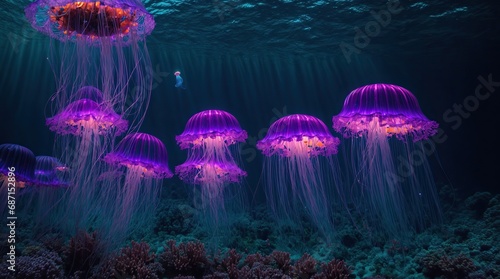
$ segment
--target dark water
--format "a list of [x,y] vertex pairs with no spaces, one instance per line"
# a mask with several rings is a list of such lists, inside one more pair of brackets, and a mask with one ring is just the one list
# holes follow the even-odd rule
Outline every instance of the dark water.
[[[249,174],[248,187],[256,187],[262,168],[262,156],[253,143],[262,137],[270,123],[284,114],[301,113],[315,115],[331,127],[331,117],[341,110],[344,99],[351,90],[366,84],[380,82],[397,84],[411,90],[419,101],[424,114],[430,119],[437,121],[448,138],[438,146],[438,158],[432,158],[437,184],[452,184],[464,197],[477,191],[499,193],[498,180],[500,149],[498,142],[500,86],[494,84],[489,95],[476,103],[475,90],[481,84],[479,76],[500,83],[500,37],[499,4],[493,1],[401,1],[380,29],[364,29],[374,24],[374,13],[389,9],[385,1],[278,1],[251,2],[237,1],[143,1],[148,11],[154,15],[157,26],[147,40],[153,67],[158,73],[149,109],[141,131],[153,134],[164,142],[169,152],[170,166],[180,165],[187,155],[177,147],[174,137],[183,131],[185,123],[194,113],[207,109],[221,109],[232,113],[251,137],[242,150],[243,167]],[[55,89],[55,81],[47,60],[50,40],[32,29],[24,18],[23,9],[30,1],[1,1],[0,33],[2,37],[0,45],[1,124],[0,143],[17,143],[30,148],[36,155],[51,154],[54,136],[44,125],[47,100]],[[187,90],[175,89],[174,70],[181,70]],[[373,33],[369,41],[355,41],[360,38],[356,28]],[[469,108],[463,115],[453,111],[457,103]],[[355,48],[356,52],[346,55],[344,51]]]

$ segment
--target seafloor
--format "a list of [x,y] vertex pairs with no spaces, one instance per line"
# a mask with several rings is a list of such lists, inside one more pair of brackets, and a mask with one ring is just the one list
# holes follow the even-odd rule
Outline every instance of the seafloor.
[[[162,201],[154,223],[154,229],[146,233],[138,232],[132,236],[129,245],[108,254],[99,253],[99,239],[96,233],[81,232],[69,239],[64,239],[56,233],[49,233],[38,236],[33,236],[33,224],[24,221],[17,231],[18,242],[16,259],[17,277],[7,270],[7,262],[3,262],[0,271],[0,278],[226,278],[236,279],[255,278],[456,278],[500,278],[500,256],[498,244],[500,240],[500,196],[482,191],[468,197],[461,197],[447,184],[440,187],[440,196],[444,203],[446,222],[417,233],[414,240],[405,243],[394,240],[385,241],[369,235],[364,235],[350,225],[339,225],[338,238],[328,244],[312,230],[302,229],[292,226],[278,231],[272,219],[268,217],[264,208],[259,208],[231,217],[230,235],[218,249],[212,249],[209,238],[203,229],[199,229],[195,216],[197,209],[192,207],[181,194],[165,197]],[[2,255],[7,255],[3,245]]]

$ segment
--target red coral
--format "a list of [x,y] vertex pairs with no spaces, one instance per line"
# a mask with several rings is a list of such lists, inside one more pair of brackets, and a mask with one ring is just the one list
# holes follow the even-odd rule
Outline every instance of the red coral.
[[292,275],[298,278],[303,279],[307,279],[309,278],[317,272],[317,261],[310,255],[306,253],[293,265],[292,270]]
[[122,278],[145,279],[155,279],[159,277],[163,271],[160,264],[155,261],[155,254],[150,252],[150,247],[146,242],[138,243],[132,241],[131,246],[127,247],[121,249],[119,254],[111,259],[103,265],[103,268],[97,276],[97,278]]
[[177,246],[175,240],[169,240],[164,248],[165,250],[160,256],[159,260],[165,270],[167,276],[171,277],[176,276],[193,276],[196,278],[202,278],[208,266],[208,261],[203,243],[199,242],[191,242],[181,243]]
[[456,257],[451,257],[451,258],[446,255],[439,255],[436,253],[430,253],[420,260],[420,264],[424,267],[423,274],[429,277],[433,278],[441,276],[447,279],[459,279],[468,278],[469,274],[477,269],[477,268],[471,259],[462,254],[461,254]]
[[283,271],[283,273],[288,274],[291,268],[290,261],[291,263],[290,255],[289,253],[280,251],[273,251],[270,257],[277,268]]
[[85,275],[84,278],[90,272],[91,268],[99,263],[101,256],[99,249],[100,243],[95,232],[91,234],[84,231],[81,231],[71,238],[69,243],[64,252],[65,260],[65,269],[70,275],[80,270],[79,274]]
[[326,264],[322,264],[322,272],[312,277],[314,279],[347,279],[351,278],[351,270],[343,260],[333,259],[333,260],[329,262]]
[[235,249],[230,249],[232,250],[229,250],[226,256],[221,262],[218,266],[217,269],[220,271],[227,273],[230,279],[238,279],[239,273],[238,265],[242,257],[239,253],[237,253]]

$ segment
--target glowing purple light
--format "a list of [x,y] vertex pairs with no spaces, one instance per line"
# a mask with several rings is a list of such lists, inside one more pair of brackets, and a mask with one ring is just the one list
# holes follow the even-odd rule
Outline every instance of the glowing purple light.
[[71,134],[78,136],[89,132],[89,130],[94,134],[104,135],[102,134],[114,133],[114,135],[119,135],[126,131],[128,126],[127,121],[122,119],[120,115],[117,114],[112,110],[89,99],[81,99],[69,104],[62,112],[61,112],[53,117],[47,119],[46,123],[50,130],[62,135]]
[[389,136],[394,136],[401,140],[406,136],[411,135],[415,141],[426,139],[435,134],[437,131],[438,124],[426,118],[420,108],[417,100],[411,92],[404,88],[396,85],[386,84],[371,84],[355,89],[349,94],[345,100],[343,109],[339,114],[333,117],[333,128],[346,137],[361,136],[376,127]]
[[317,156],[321,155],[326,156],[336,154],[338,151],[337,147],[341,141],[337,138],[332,136],[327,127],[322,121],[315,117],[307,115],[296,114],[283,117],[279,119],[271,125],[265,137],[257,143],[257,148],[261,150],[265,156],[270,156],[276,154],[285,157],[299,156],[302,154],[309,156]]
[[216,145],[223,144],[227,146],[231,145],[237,142],[244,142],[247,137],[246,131],[242,130],[237,120],[234,116],[227,112],[219,110],[206,110],[193,115],[187,122],[184,132],[180,135],[176,137],[177,142],[181,149],[185,149],[193,147],[199,147],[205,145]]
[[74,41],[82,39],[95,44],[100,44],[103,38],[114,43],[125,45],[135,41],[143,39],[154,30],[155,23],[152,15],[148,13],[140,1],[136,0],[81,1],[63,0],[38,0],[26,7],[25,11],[27,19],[35,29],[49,36],[62,41]]
[[168,160],[167,151],[164,144],[157,138],[151,135],[143,133],[134,133],[126,136],[118,145],[114,151],[105,156],[104,160],[108,163],[114,165],[121,165],[127,167],[128,171],[138,172],[144,177],[160,179],[173,177],[173,175],[168,166]]

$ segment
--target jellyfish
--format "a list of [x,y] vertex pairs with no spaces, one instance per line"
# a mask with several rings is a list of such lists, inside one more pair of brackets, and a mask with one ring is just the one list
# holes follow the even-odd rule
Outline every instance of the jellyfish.
[[55,41],[50,44],[50,50],[48,59],[56,80],[56,91],[50,100],[53,114],[80,98],[74,94],[79,88],[90,85],[100,88],[103,93],[103,100],[120,115],[129,120],[129,130],[136,130],[141,126],[149,102],[152,86],[152,71],[151,62],[145,41],[154,28],[155,24],[153,16],[146,11],[140,0],[77,1],[67,0],[37,0],[25,7],[25,14],[27,19],[36,30],[48,36]]
[[[221,237],[228,227],[227,219],[226,202],[229,202],[229,197],[234,197],[241,204],[244,199],[243,191],[237,187],[230,187],[231,184],[240,185],[246,173],[237,166],[240,161],[236,143],[244,142],[248,134],[243,130],[235,117],[229,113],[221,110],[206,110],[193,115],[188,121],[182,134],[176,137],[177,142],[181,149],[188,149],[188,157],[185,163],[176,167],[176,172],[183,181],[193,186],[195,201],[197,197],[201,198],[200,219],[211,233],[213,237]],[[201,194],[196,196],[198,189]]]
[[128,122],[106,105],[100,104],[90,99],[80,99],[71,103],[60,112],[54,116],[47,119],[46,124],[50,130],[55,132],[62,137],[60,139],[63,152],[62,157],[72,171],[73,181],[76,186],[83,183],[88,175],[94,164],[103,154],[107,150],[111,140],[123,133],[127,130]]
[[215,158],[208,160],[196,155],[199,152],[194,150],[183,164],[176,166],[175,172],[182,181],[194,187],[199,187],[199,194],[194,196],[195,207],[202,211],[202,215],[201,222],[209,229],[213,237],[222,236],[227,228],[227,215],[225,205],[225,198],[237,196],[239,191],[230,191],[233,189],[227,189],[233,184],[240,184],[242,179],[248,174],[239,168],[233,160],[218,160]]
[[332,119],[334,129],[346,138],[350,138],[350,149],[346,153],[347,160],[351,162],[350,171],[353,176],[351,183],[354,195],[352,199],[362,217],[365,226],[378,229],[379,233],[386,237],[403,239],[414,232],[436,223],[441,219],[439,202],[436,193],[434,181],[425,153],[429,146],[434,148],[431,142],[425,141],[437,132],[438,124],[428,119],[422,112],[415,96],[405,88],[389,84],[372,84],[355,89],[346,97],[342,111]]
[[148,228],[151,226],[159,195],[162,179],[171,178],[174,174],[169,170],[167,151],[164,144],[157,138],[151,135],[143,133],[132,133],[123,138],[113,151],[104,157],[104,161],[115,168],[124,170],[125,175],[124,179],[114,179],[109,181],[108,190],[116,194],[113,199],[108,198],[114,195],[104,195],[114,208],[112,209],[113,215],[111,221],[110,232],[109,236],[116,240],[129,233],[130,225],[133,221],[133,227],[143,229]]
[[26,147],[15,144],[0,144],[0,197],[6,206],[2,206],[0,210],[1,216],[4,216],[8,210],[10,215],[15,215],[16,209],[16,204],[20,204],[15,200],[30,188],[34,180],[34,173],[36,161],[33,152]]
[[65,193],[70,185],[67,176],[69,170],[67,166],[60,162],[57,158],[50,156],[36,156],[36,164],[34,174],[35,175],[32,188],[36,189],[33,193],[30,202],[29,202],[35,210],[34,211],[37,224],[36,228],[39,229],[47,227],[53,228],[57,226],[57,222],[60,222],[63,218],[65,210],[61,205]]
[[221,110],[206,110],[193,115],[188,121],[182,135],[176,136],[176,140],[181,149],[198,149],[202,150],[203,156],[206,158],[224,157],[232,154],[229,148],[237,143],[245,142],[247,135],[246,131],[242,130],[236,118],[229,113]]
[[50,156],[35,156],[36,161],[34,185],[40,187],[48,187],[65,188],[69,186],[69,183],[65,179],[64,174],[69,170],[67,166],[60,162],[57,158]]
[[180,71],[178,71],[174,72],[174,73],[176,80],[175,86],[176,88],[185,89],[185,87],[183,85],[183,77],[182,79]]
[[271,125],[265,137],[257,143],[257,147],[266,157],[264,163],[264,184],[268,203],[272,211],[279,220],[285,222],[291,221],[300,226],[297,222],[305,214],[322,236],[328,239],[333,231],[331,211],[330,189],[334,189],[334,178],[329,176],[329,169],[333,161],[328,161],[337,151],[340,140],[332,135],[325,124],[320,119],[309,115],[295,114],[280,118]]
[[92,216],[98,214],[99,205],[96,201],[100,190],[97,186],[97,179],[103,170],[101,159],[112,147],[114,138],[122,134],[127,130],[128,122],[110,108],[106,102],[98,103],[100,95],[96,94],[90,95],[85,96],[95,99],[79,99],[69,104],[54,116],[46,119],[46,125],[57,134],[55,147],[57,156],[69,169],[66,175],[67,181],[72,187],[67,191],[65,201],[67,207],[69,207],[67,219],[68,229],[77,230],[91,226]]

